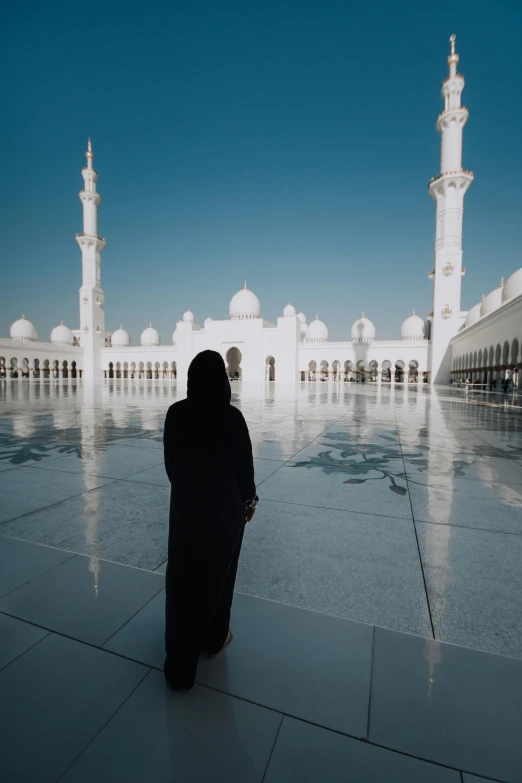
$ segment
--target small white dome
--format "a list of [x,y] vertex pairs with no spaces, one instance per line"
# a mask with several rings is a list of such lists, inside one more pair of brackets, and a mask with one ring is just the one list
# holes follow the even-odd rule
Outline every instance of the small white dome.
[[506,282],[502,291],[502,303],[514,297],[522,294],[522,267],[510,276]]
[[309,324],[306,331],[306,340],[320,342],[328,340],[328,330],[325,324],[320,320],[316,314],[316,319]]
[[301,324],[306,324],[306,317],[304,313],[303,312],[299,312],[296,317],[300,320]]
[[502,303],[502,294],[504,286],[503,278],[502,277],[500,286],[489,293],[483,300],[481,304],[481,317],[482,317],[492,312],[500,307]]
[[69,328],[63,324],[62,320],[60,324],[52,329],[50,336],[51,343],[66,345],[74,345],[74,336]]
[[120,323],[120,327],[112,333],[111,338],[111,345],[114,347],[125,347],[130,346],[131,341],[130,336]]
[[479,302],[472,307],[468,312],[465,319],[464,324],[465,328],[472,325],[478,321],[481,317],[481,312],[482,302]]
[[289,302],[284,308],[283,312],[283,316],[286,317],[292,317],[296,315],[296,308]]
[[186,322],[190,322],[190,323],[194,322],[194,314],[189,310],[187,310],[183,315],[183,321]]
[[413,310],[413,314],[404,321],[401,327],[401,339],[425,339],[426,327],[422,318],[416,315],[415,310]]
[[204,326],[205,328],[209,327],[213,320],[211,317],[207,317],[204,322]]
[[172,342],[175,346],[177,342],[177,327],[176,327],[172,334]]
[[142,346],[155,346],[160,344],[160,337],[158,332],[150,323],[148,327],[142,332],[140,340]]
[[242,319],[259,318],[261,314],[261,306],[258,297],[246,287],[246,282],[245,280],[244,288],[237,292],[232,298],[229,305],[229,317],[232,319]]
[[363,311],[361,318],[354,322],[351,329],[351,336],[353,341],[366,342],[375,339],[376,330],[374,325],[370,320],[365,317]]
[[35,341],[37,338],[37,330],[31,322],[25,318],[24,313],[21,318],[15,321],[10,328],[10,337],[14,339],[26,341]]

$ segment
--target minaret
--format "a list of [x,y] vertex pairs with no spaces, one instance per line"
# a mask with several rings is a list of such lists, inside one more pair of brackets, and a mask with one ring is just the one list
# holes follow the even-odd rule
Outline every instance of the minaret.
[[76,236],[82,255],[82,285],[80,289],[80,343],[84,352],[84,369],[83,376],[86,381],[93,382],[101,381],[102,376],[102,349],[105,345],[104,294],[101,287],[100,266],[100,257],[106,243],[98,234],[97,213],[101,198],[95,189],[98,175],[93,166],[93,154],[90,138],[86,154],[87,164],[82,170],[84,188],[79,194],[83,209],[83,233]]
[[452,35],[450,39],[451,51],[448,58],[449,76],[442,84],[442,96],[444,100],[444,109],[437,119],[436,127],[441,136],[441,173],[429,182],[429,193],[436,203],[435,269],[430,273],[434,283],[430,354],[430,381],[437,383],[450,383],[451,359],[449,353],[449,342],[459,329],[463,320],[461,313],[461,278],[464,273],[462,262],[462,228],[464,196],[473,179],[473,173],[462,169],[462,135],[464,126],[468,118],[468,111],[461,103],[461,96],[464,86],[464,78],[456,72],[459,57],[455,50],[456,35]]

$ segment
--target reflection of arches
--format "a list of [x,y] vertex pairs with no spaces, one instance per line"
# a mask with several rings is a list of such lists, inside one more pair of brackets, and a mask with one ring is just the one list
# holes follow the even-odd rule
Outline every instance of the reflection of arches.
[[240,380],[242,376],[242,372],[241,365],[242,355],[239,349],[234,346],[227,351],[226,357],[228,377],[233,380]]
[[403,360],[397,360],[395,364],[395,381],[398,383],[402,383],[404,379],[404,370],[405,364]]
[[512,343],[511,352],[511,362],[512,364],[516,364],[518,359],[519,345],[518,339],[516,338],[515,338]]
[[328,361],[324,360],[322,360],[320,364],[320,380],[325,381],[327,381],[329,376],[329,365]]
[[265,363],[265,376],[266,380],[271,381],[275,381],[275,358],[272,356],[267,356]]

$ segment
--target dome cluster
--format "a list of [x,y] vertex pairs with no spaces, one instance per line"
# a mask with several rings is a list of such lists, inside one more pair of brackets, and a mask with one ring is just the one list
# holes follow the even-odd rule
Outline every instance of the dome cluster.
[[246,319],[251,319],[260,318],[261,314],[261,307],[259,299],[253,292],[248,289],[245,281],[243,289],[237,292],[232,298],[229,305],[229,316],[231,320]]
[[10,338],[26,342],[29,341],[36,341],[38,336],[37,331],[33,324],[28,320],[26,319],[23,313],[22,317],[14,322],[13,323],[10,328]]
[[412,314],[403,323],[401,327],[401,339],[406,340],[414,340],[425,339],[426,333],[426,325],[422,318],[416,315],[415,309]]
[[467,313],[463,328],[469,327],[475,324],[482,318],[492,313],[509,301],[514,298],[522,295],[522,267],[513,273],[504,284],[504,278],[501,278],[499,286],[491,291],[488,295],[483,295],[482,301],[474,305]]
[[71,330],[61,321],[60,325],[56,326],[51,332],[50,337],[51,342],[58,345],[74,345],[74,336]]
[[360,343],[369,343],[375,339],[376,332],[375,327],[372,321],[366,318],[363,311],[361,318],[355,321],[351,329],[351,335],[352,341]]

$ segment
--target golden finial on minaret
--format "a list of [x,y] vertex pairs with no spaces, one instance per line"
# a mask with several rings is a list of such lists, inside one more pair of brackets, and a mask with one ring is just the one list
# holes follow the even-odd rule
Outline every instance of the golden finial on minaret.
[[93,152],[92,151],[92,146],[91,139],[89,136],[88,141],[88,148],[86,154],[87,164],[89,168],[92,168],[92,163],[94,156]]
[[456,70],[457,64],[459,60],[459,55],[455,52],[456,39],[456,35],[452,34],[449,40],[451,49],[450,54],[448,58],[448,66],[450,70],[450,75],[456,75]]

